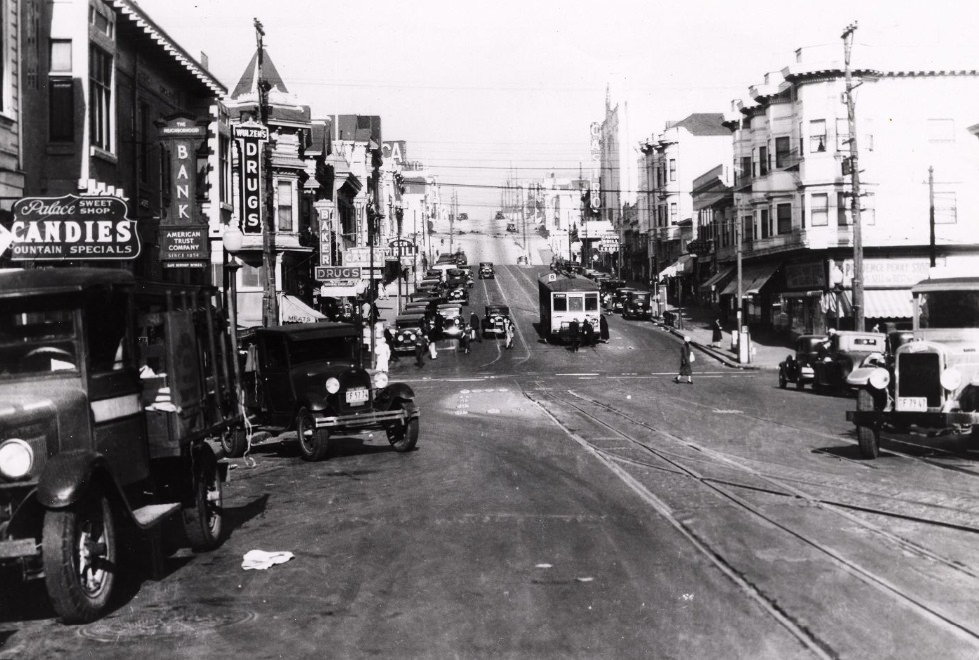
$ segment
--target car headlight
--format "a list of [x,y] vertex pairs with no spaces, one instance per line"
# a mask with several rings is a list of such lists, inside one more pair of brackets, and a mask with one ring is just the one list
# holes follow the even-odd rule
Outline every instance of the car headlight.
[[943,388],[949,391],[953,391],[957,389],[961,383],[962,379],[961,374],[958,370],[954,368],[948,368],[943,371],[940,377],[940,382]]
[[27,442],[19,439],[9,439],[0,446],[0,474],[9,479],[20,479],[29,474],[34,462],[34,455],[33,450]]
[[890,374],[888,370],[881,368],[877,368],[872,371],[868,380],[870,386],[878,390],[883,390],[887,388],[890,382]]
[[374,386],[378,389],[382,389],[387,386],[389,381],[387,373],[383,372],[378,372],[374,374]]
[[333,394],[339,391],[340,387],[340,383],[338,379],[334,377],[329,377],[326,382],[326,389],[328,393]]

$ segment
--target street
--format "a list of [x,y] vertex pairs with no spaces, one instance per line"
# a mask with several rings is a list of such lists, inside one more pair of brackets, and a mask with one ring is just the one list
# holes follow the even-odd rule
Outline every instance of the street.
[[[610,317],[610,341],[575,353],[538,338],[536,277],[547,265],[513,265],[518,246],[492,228],[453,237],[472,263],[496,261],[496,280],[476,280],[469,314],[491,301],[508,303],[518,329],[513,350],[504,350],[502,340],[486,339],[465,356],[446,343],[421,369],[405,357],[392,365],[391,378],[414,387],[422,416],[417,451],[398,455],[382,435],[335,439],[329,459],[314,464],[299,460],[292,433],[257,447],[244,459],[234,459],[224,491],[229,536],[218,549],[201,555],[182,550],[168,559],[162,580],[138,574],[113,613],[90,625],[64,626],[31,594],[0,626],[0,658],[47,657],[104,658],[470,657],[743,658],[973,658],[979,653],[978,569],[974,549],[979,523],[976,448],[957,436],[900,445],[888,440],[880,460],[862,461],[844,412],[854,406],[850,398],[779,389],[771,370],[739,371],[698,356],[691,385],[672,382],[679,363],[679,339],[650,323]],[[243,571],[242,556],[252,549],[292,552],[292,560],[262,570]]]

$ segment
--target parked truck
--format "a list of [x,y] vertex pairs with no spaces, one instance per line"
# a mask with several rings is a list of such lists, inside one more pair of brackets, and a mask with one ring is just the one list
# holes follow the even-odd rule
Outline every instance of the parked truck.
[[897,346],[892,360],[871,356],[847,378],[852,385],[858,386],[856,411],[847,411],[847,419],[855,424],[861,454],[868,458],[878,457],[880,448],[880,432],[884,424],[899,432],[913,426],[921,430],[971,429],[972,438],[979,438],[979,276],[963,276],[935,270],[931,276],[912,287],[913,313],[913,335],[910,341]]
[[[0,575],[2,595],[8,598],[18,582],[42,580],[53,608],[64,622],[88,622],[107,611],[119,579],[120,556],[125,546],[147,554],[155,571],[162,572],[162,548],[188,545],[196,550],[213,549],[222,539],[222,484],[228,472],[209,444],[242,424],[230,337],[215,288],[140,282],[122,269],[64,268],[0,271]],[[162,537],[167,519],[174,519],[184,531],[179,543]]]

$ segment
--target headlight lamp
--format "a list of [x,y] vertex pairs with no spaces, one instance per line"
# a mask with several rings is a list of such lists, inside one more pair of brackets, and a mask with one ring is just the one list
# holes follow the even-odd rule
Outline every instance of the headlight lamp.
[[329,394],[334,394],[338,392],[340,388],[340,383],[338,379],[334,377],[330,377],[326,382],[326,389]]
[[944,370],[940,377],[940,382],[943,388],[949,391],[954,391],[960,386],[962,379],[961,373],[953,367]]
[[19,439],[11,439],[0,444],[0,474],[9,479],[20,479],[28,475],[33,466],[34,458],[33,448],[26,442]]
[[887,388],[890,382],[890,374],[888,370],[881,368],[877,368],[872,371],[869,377],[868,382],[874,389],[883,390]]
[[374,386],[379,389],[383,389],[387,386],[389,381],[387,373],[383,372],[378,372],[374,374]]

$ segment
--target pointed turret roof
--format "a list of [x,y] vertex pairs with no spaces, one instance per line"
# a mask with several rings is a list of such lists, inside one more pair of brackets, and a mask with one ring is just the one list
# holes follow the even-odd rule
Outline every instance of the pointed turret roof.
[[[251,94],[257,95],[257,85],[258,51],[256,50],[231,95],[231,99],[236,99]],[[289,94],[282,78],[270,57],[267,49],[263,48],[262,76],[270,86],[270,90],[277,90],[285,94]]]

